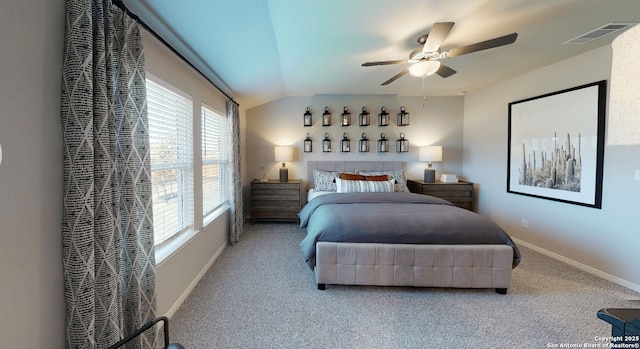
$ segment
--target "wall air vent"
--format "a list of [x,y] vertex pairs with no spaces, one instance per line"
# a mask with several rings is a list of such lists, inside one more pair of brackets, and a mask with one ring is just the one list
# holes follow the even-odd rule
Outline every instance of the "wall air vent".
[[601,27],[588,32],[568,41],[567,41],[562,44],[585,44],[592,41],[618,31],[624,30],[638,23],[610,23]]

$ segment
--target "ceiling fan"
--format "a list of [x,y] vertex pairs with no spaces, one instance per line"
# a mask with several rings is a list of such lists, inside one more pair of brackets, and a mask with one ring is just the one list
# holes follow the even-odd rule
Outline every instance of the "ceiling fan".
[[410,63],[411,65],[381,84],[387,85],[408,73],[418,77],[425,77],[435,73],[444,78],[456,74],[455,70],[441,63],[439,60],[497,47],[511,44],[515,42],[518,34],[514,33],[488,40],[442,52],[440,50],[441,45],[455,24],[454,22],[438,22],[433,24],[432,28],[429,34],[422,35],[417,40],[421,46],[410,52],[408,60],[401,60],[370,62],[363,63],[362,66],[372,66]]

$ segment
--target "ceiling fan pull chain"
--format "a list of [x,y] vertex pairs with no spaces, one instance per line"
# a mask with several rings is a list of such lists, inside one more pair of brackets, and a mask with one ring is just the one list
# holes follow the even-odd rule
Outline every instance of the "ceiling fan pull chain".
[[422,105],[423,107],[427,99],[426,88],[426,77],[423,77],[422,86],[423,92]]

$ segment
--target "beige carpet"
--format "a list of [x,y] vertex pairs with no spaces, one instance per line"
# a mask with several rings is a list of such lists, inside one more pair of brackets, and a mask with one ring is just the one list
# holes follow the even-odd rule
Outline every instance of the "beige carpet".
[[492,290],[351,286],[330,286],[324,291],[317,290],[313,274],[304,262],[298,246],[305,232],[294,224],[263,224],[247,225],[239,245],[228,246],[171,320],[171,339],[190,348],[483,348],[546,348],[563,344],[608,344],[597,340],[596,336],[610,336],[611,326],[596,317],[598,309],[618,307],[640,307],[639,294],[522,247],[523,261],[514,271],[512,282],[507,295],[501,295]]

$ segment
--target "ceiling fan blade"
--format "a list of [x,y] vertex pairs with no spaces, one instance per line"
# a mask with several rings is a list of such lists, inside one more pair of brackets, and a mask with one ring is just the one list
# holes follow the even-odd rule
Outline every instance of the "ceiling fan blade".
[[513,33],[508,35],[473,44],[457,48],[446,52],[446,57],[453,57],[488,49],[511,44],[515,42],[517,38],[517,33]]
[[405,60],[395,60],[393,61],[388,61],[368,62],[364,63],[361,65],[366,67],[369,66],[390,65],[395,64],[400,64],[408,62]]
[[388,85],[409,72],[408,68],[407,68],[395,75],[394,76],[383,83],[380,85]]
[[448,77],[456,73],[457,71],[443,64],[441,64],[439,69],[435,73],[444,78]]
[[448,35],[455,23],[453,22],[438,22],[433,24],[431,31],[429,33],[425,43],[422,50],[424,52],[436,52],[440,47],[442,43]]

